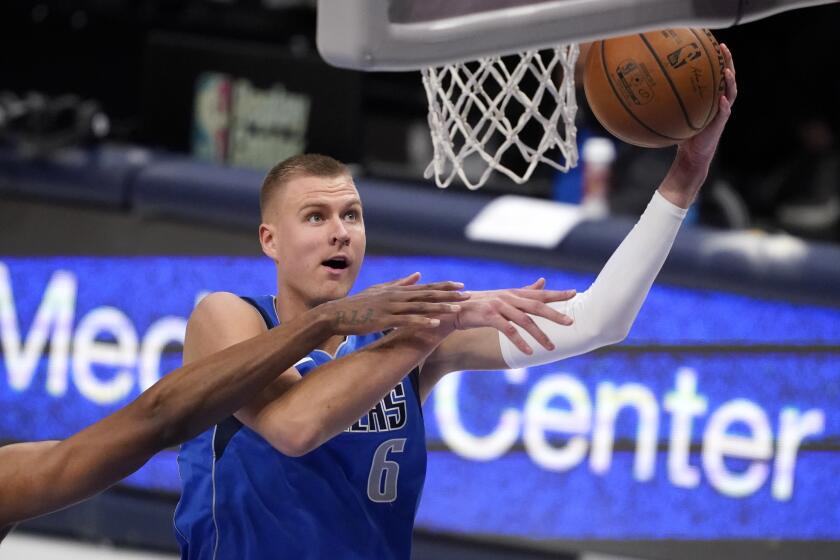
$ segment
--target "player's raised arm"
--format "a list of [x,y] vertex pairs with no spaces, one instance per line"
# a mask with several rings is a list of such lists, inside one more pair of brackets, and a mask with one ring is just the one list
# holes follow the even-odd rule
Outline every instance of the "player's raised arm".
[[196,339],[204,343],[205,350],[212,346],[199,333],[214,316],[225,314],[218,324],[240,329],[240,336],[248,340],[234,340],[228,335],[228,347],[199,358],[166,376],[127,406],[66,440],[15,444],[0,448],[0,528],[65,507],[103,490],[135,471],[157,452],[192,437],[236,411],[274,379],[330,336],[376,332],[395,326],[424,330],[439,323],[435,316],[452,312],[452,304],[467,297],[456,291],[461,285],[448,282],[415,287],[416,274],[398,282],[377,287],[355,296],[323,304],[268,332],[252,308],[231,294],[217,293],[207,297],[196,308],[188,329],[189,348],[196,353]]
[[[466,369],[498,369],[522,367],[552,362],[621,341],[626,337],[651,286],[667,256],[688,208],[695,198],[704,181],[737,94],[734,67],[731,54],[726,45],[721,45],[726,64],[724,74],[726,93],[719,99],[720,109],[714,120],[700,133],[679,145],[674,163],[637,224],[616,250],[590,288],[567,301],[527,302],[537,313],[520,305],[504,306],[499,301],[503,292],[474,293],[455,321],[460,324],[466,322],[468,327],[486,326],[495,328],[453,333],[428,359],[421,370],[421,396],[426,397],[437,381],[447,372]],[[507,297],[517,293],[533,300],[522,291],[510,290]]]

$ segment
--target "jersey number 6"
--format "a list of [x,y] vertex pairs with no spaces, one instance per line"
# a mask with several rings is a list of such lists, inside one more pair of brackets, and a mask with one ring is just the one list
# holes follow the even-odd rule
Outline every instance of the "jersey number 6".
[[367,492],[369,499],[376,503],[387,503],[394,502],[397,497],[397,483],[399,472],[399,463],[388,459],[389,452],[400,453],[404,451],[406,438],[388,440],[379,445],[374,454],[368,479]]

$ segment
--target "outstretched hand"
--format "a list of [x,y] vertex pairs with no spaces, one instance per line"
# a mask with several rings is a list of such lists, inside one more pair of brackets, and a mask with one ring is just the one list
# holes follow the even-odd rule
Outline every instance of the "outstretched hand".
[[719,110],[714,119],[701,131],[691,138],[679,144],[674,164],[659,189],[660,193],[671,202],[683,208],[688,208],[705,180],[720,139],[731,114],[733,105],[737,96],[737,87],[735,69],[732,54],[726,45],[721,44],[720,48],[724,58],[725,66],[724,71],[725,93],[718,98]]
[[510,339],[523,353],[530,354],[534,351],[521,336],[513,324],[519,325],[537,341],[548,350],[553,350],[554,346],[549,338],[532,319],[530,315],[540,316],[562,325],[571,325],[572,319],[551,307],[549,303],[569,300],[575,296],[575,290],[544,290],[545,280],[541,278],[534,283],[519,289],[514,289],[470,292],[471,296],[469,300],[461,303],[461,310],[454,318],[454,328],[463,330],[480,327],[491,327],[497,329]]
[[460,303],[471,298],[468,294],[458,291],[464,287],[462,283],[449,281],[426,284],[417,284],[421,274],[415,273],[403,278],[369,287],[359,294],[328,302],[319,306],[331,324],[334,334],[344,335],[377,332],[396,327],[410,327],[433,328],[440,324],[440,318],[455,314],[461,311]]
[[707,165],[711,162],[726,124],[731,114],[731,110],[737,96],[737,87],[734,63],[731,52],[725,44],[721,44],[720,47],[725,63],[724,73],[725,93],[718,98],[719,108],[717,115],[701,132],[680,144],[679,149],[686,157],[698,164],[703,164]]

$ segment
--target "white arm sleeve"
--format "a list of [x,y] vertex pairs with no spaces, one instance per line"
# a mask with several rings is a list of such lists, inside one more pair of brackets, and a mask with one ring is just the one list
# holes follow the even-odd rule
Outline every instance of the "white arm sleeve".
[[596,348],[619,342],[626,337],[651,286],[663,265],[687,211],[671,203],[657,191],[637,223],[613,254],[589,289],[568,301],[548,304],[553,308],[571,317],[574,322],[571,326],[564,326],[538,316],[530,316],[556,346],[555,350],[549,352],[517,324],[518,331],[535,352],[531,355],[524,354],[503,334],[499,333],[502,356],[510,369],[544,364],[587,352]]

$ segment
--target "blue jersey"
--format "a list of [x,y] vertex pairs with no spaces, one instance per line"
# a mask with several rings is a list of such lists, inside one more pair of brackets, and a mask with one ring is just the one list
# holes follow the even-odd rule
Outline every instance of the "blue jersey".
[[[275,450],[265,439],[232,417],[182,445],[178,460],[183,489],[175,515],[175,530],[183,559],[221,560],[284,559],[369,559],[410,558],[413,524],[425,477],[426,465],[425,436],[416,369],[391,390],[373,409],[345,431],[302,457],[289,457]],[[259,310],[269,328],[279,325],[271,296],[243,298]],[[294,366],[303,376],[334,358],[327,353],[316,349]],[[383,335],[349,336],[336,351],[336,359],[351,353]]]

